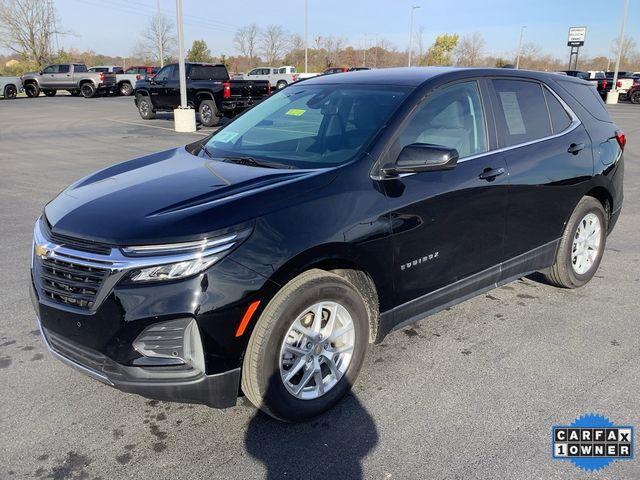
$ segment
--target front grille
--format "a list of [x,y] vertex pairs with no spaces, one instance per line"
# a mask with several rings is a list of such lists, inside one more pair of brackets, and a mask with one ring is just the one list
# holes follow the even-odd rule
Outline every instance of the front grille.
[[49,222],[44,217],[41,222],[44,234],[51,242],[60,246],[87,252],[107,255],[111,253],[111,248],[109,245],[78,238],[70,237],[52,232]]
[[41,262],[41,284],[42,292],[48,299],[61,304],[88,310],[93,307],[100,289],[110,270],[76,264],[71,261],[61,260],[57,258],[43,258]]
[[49,344],[52,349],[76,363],[84,367],[97,372],[102,375],[107,374],[109,378],[118,378],[123,375],[114,362],[106,356],[99,352],[79,344],[47,329],[43,328],[43,332]]

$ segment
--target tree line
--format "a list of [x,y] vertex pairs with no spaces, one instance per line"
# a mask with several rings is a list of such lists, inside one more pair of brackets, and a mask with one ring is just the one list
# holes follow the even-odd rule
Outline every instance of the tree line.
[[[169,18],[161,14],[154,15],[143,30],[130,57],[102,55],[92,51],[66,50],[57,48],[57,37],[67,33],[59,28],[60,23],[51,3],[41,0],[0,0],[0,46],[10,51],[10,55],[0,57],[0,72],[18,74],[39,68],[47,63],[80,61],[88,65],[111,64],[125,66],[135,64],[160,64],[176,60],[177,49],[175,26]],[[295,65],[299,72],[304,71],[305,59],[304,40],[300,34],[287,32],[282,26],[249,24],[237,29],[233,37],[234,54],[214,56],[204,38],[195,40],[187,52],[187,61],[224,63],[232,72],[245,72],[257,66]],[[376,35],[353,45],[343,36],[316,34],[311,37],[308,48],[308,72],[318,72],[333,66],[383,68],[408,65],[408,50],[400,50],[383,37]],[[487,51],[485,39],[479,31],[461,36],[455,33],[440,34],[429,46],[424,42],[425,30],[420,26],[415,33],[412,64],[421,66],[442,65],[486,67],[501,67],[508,64],[515,64],[518,53],[516,49],[501,55],[494,55]],[[556,72],[567,68],[568,58],[560,59],[545,53],[541,47],[533,43],[525,43],[519,52],[521,68]],[[584,70],[613,70],[618,41],[611,45],[611,55],[579,59],[578,68]],[[640,53],[632,37],[624,37],[621,64],[621,70],[640,70]]]

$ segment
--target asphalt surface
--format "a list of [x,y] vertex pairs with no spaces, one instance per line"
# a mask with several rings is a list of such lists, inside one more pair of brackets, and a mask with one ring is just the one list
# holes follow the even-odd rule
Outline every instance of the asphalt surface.
[[[0,479],[77,479],[284,479],[573,479],[586,476],[568,461],[551,461],[551,425],[570,423],[583,414],[597,411],[619,424],[640,426],[640,242],[640,106],[625,104],[611,107],[615,120],[627,132],[625,204],[618,226],[608,240],[601,268],[591,283],[578,290],[559,290],[539,282],[536,277],[523,279],[466,302],[395,333],[371,349],[353,393],[328,414],[302,425],[284,425],[264,416],[242,399],[235,408],[220,411],[198,406],[157,402],[118,392],[69,369],[48,354],[40,338],[27,291],[32,228],[45,203],[76,178],[113,163],[195,140],[206,134],[175,135],[170,114],[148,123],[140,119],[130,98],[43,98],[0,101],[0,304]],[[593,478],[640,479],[640,459],[616,462]]]

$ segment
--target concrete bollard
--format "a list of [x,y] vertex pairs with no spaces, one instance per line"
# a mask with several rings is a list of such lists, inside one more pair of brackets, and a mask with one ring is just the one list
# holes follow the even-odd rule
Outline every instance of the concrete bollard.
[[606,100],[606,104],[618,104],[619,96],[617,89],[611,89],[608,93],[607,91]]
[[178,108],[174,110],[175,131],[182,133],[188,133],[196,131],[196,121],[195,110],[191,108]]

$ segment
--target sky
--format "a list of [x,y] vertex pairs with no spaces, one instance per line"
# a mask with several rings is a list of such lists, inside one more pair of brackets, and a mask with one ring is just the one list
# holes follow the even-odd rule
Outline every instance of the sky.
[[[437,35],[448,32],[462,35],[480,31],[486,42],[486,54],[507,56],[517,49],[521,28],[525,26],[523,43],[536,43],[547,53],[568,60],[569,49],[566,45],[568,30],[570,26],[587,26],[586,42],[579,55],[591,57],[611,55],[612,42],[619,34],[624,0],[541,0],[524,2],[515,0],[448,1],[424,0],[309,0],[309,45],[315,34],[343,36],[356,48],[375,45],[376,36],[387,39],[400,50],[407,50],[409,42],[409,22],[411,5],[419,5],[414,17],[414,31],[423,26],[425,47],[430,45]],[[59,39],[60,46],[65,48],[90,49],[101,54],[129,56],[134,51],[139,35],[156,11],[156,0],[52,0],[56,7],[62,30],[71,32]],[[304,0],[184,0],[185,42],[187,50],[194,39],[204,39],[215,56],[236,54],[233,44],[233,34],[239,27],[252,23],[262,25],[279,24],[292,33],[304,34]],[[629,11],[625,32],[640,44],[640,0],[630,0]],[[160,0],[161,9],[170,19],[175,19],[175,0]]]

